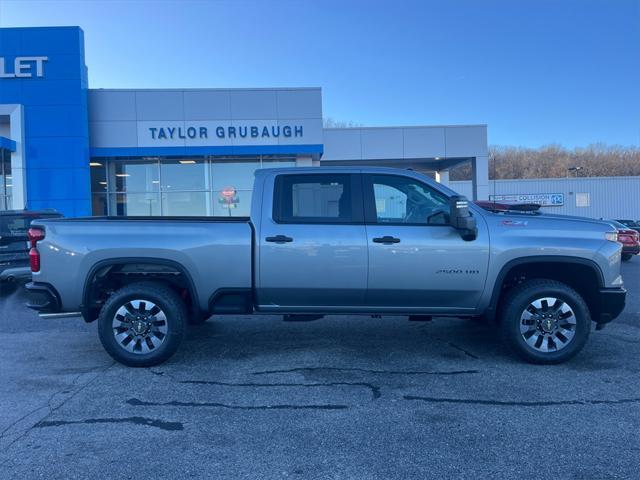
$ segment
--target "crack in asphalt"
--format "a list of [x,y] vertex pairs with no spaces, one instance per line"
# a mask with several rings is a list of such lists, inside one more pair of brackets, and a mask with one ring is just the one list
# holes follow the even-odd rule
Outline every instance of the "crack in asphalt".
[[41,428],[80,424],[92,424],[125,423],[129,423],[133,424],[153,427],[168,431],[179,431],[184,429],[182,422],[170,422],[143,417],[135,416],[134,417],[116,418],[93,418],[82,420],[68,420],[46,421],[41,421],[35,424],[33,428]]
[[456,349],[462,352],[466,355],[474,359],[480,359],[480,357],[479,357],[467,350],[452,342],[448,342],[448,345],[455,349]]
[[381,397],[380,387],[379,386],[364,382],[341,382],[319,383],[314,383],[310,384],[306,383],[233,383],[213,381],[195,380],[176,381],[181,384],[188,384],[211,385],[234,387],[306,387],[323,387],[346,386],[362,387],[370,389],[372,394],[373,399],[377,399]]
[[[42,405],[30,411],[6,427],[0,434],[0,439],[7,437],[10,429],[25,419],[43,409],[48,409],[48,412],[42,417],[40,421],[45,419],[60,408],[90,384],[96,380],[100,374],[105,372],[115,364],[115,361],[108,366],[106,368],[100,367],[93,368],[79,374],[72,380],[70,385],[71,387],[75,386],[79,379],[88,374],[98,372],[96,376],[81,386],[74,392],[62,401],[58,406],[54,407],[52,405],[54,398],[59,395],[65,393],[69,393],[69,385],[51,394],[47,400],[46,405]],[[22,435],[21,435],[8,445],[5,447],[7,448],[17,441],[25,436],[33,426],[24,431]]]
[[252,375],[263,375],[285,373],[294,373],[304,371],[327,371],[350,372],[356,372],[387,375],[453,375],[476,374],[481,372],[478,370],[464,370],[442,371],[400,371],[388,370],[375,370],[359,368],[322,367],[297,367],[297,368],[277,370],[271,370],[255,372],[252,372]]
[[185,402],[179,401],[157,402],[151,402],[145,401],[135,398],[129,398],[126,403],[133,406],[165,406],[188,407],[216,407],[229,409],[246,410],[342,410],[350,408],[346,405],[323,404],[315,405],[291,405],[287,404],[265,405],[248,406],[232,405],[214,402]]
[[410,401],[421,401],[429,403],[441,403],[464,404],[499,406],[530,407],[560,406],[577,405],[616,405],[640,403],[640,398],[634,398],[614,400],[578,400],[544,401],[508,401],[488,400],[427,397],[405,395],[403,398]]

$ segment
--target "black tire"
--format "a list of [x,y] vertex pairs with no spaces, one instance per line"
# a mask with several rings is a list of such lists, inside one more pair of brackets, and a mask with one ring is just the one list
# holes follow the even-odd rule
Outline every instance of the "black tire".
[[[106,302],[100,312],[98,319],[98,330],[101,343],[110,356],[120,363],[133,367],[148,367],[160,364],[170,358],[177,350],[184,336],[185,328],[188,316],[186,308],[179,295],[166,285],[153,282],[140,282],[128,285],[116,291]],[[122,307],[135,300],[141,300],[155,304],[166,317],[164,324],[166,332],[163,336],[160,345],[147,353],[129,351],[116,340],[115,329],[113,323],[117,313]]]
[[623,262],[627,262],[631,260],[633,257],[633,255],[631,254],[623,254],[622,253],[621,258]]
[[[527,362],[539,364],[558,364],[568,360],[580,352],[587,342],[591,328],[591,319],[589,309],[583,298],[573,289],[567,285],[557,281],[545,279],[533,279],[521,283],[508,292],[501,305],[500,326],[503,338],[508,347]],[[558,299],[572,311],[572,316],[566,317],[576,322],[573,328],[573,336],[564,344],[554,336],[552,337],[561,347],[556,351],[541,351],[537,348],[551,348],[546,336],[558,335],[537,329],[535,320],[521,321],[521,317],[530,304],[545,297],[550,297]],[[524,329],[528,328],[536,331],[529,337],[532,344],[538,337],[542,337],[542,345],[536,348],[525,341],[525,333],[521,333],[521,323]],[[568,338],[563,335],[564,330],[559,330],[561,337]]]

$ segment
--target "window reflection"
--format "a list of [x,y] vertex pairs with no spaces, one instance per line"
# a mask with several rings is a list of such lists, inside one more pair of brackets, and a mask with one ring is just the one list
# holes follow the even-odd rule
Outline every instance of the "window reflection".
[[163,160],[160,164],[161,168],[162,190],[172,191],[187,190],[204,190],[208,189],[208,176],[206,170],[207,165],[204,159],[183,158],[185,159]]
[[92,196],[92,214],[95,216],[108,216],[108,211],[107,194],[105,193],[93,193]]
[[159,199],[157,194],[149,193],[137,193],[135,194],[116,194],[110,196],[111,200],[110,209],[111,214],[119,216],[157,216],[161,215],[160,204]]
[[261,167],[260,158],[251,159],[239,161],[227,160],[218,160],[214,159],[212,165],[213,189],[220,191],[226,187],[231,186],[238,190],[251,190],[253,187],[254,172]]
[[213,214],[207,208],[208,202],[209,192],[172,192],[170,193],[162,193],[162,214],[165,216],[207,216]]
[[159,170],[157,161],[145,161],[143,162],[111,162],[109,170],[109,183],[113,186],[116,192],[142,192],[157,191],[159,188]]
[[98,215],[148,216],[153,215],[176,216],[248,216],[250,212],[254,173],[259,168],[274,168],[295,166],[295,157],[285,156],[244,156],[240,157],[167,157],[95,158],[91,160],[91,179],[93,214]]

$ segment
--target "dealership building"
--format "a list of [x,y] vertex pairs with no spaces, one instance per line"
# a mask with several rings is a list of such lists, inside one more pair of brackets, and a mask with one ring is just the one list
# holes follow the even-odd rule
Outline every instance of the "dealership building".
[[489,195],[487,137],[486,125],[422,126],[396,126],[373,128],[323,128],[321,88],[189,89],[89,89],[84,47],[84,32],[78,27],[39,27],[35,28],[0,28],[0,209],[34,209],[53,208],[68,216],[107,215],[248,215],[254,170],[269,167],[337,165],[382,165],[431,172],[442,182],[448,182],[448,169],[465,161],[473,165],[472,196],[481,200]]

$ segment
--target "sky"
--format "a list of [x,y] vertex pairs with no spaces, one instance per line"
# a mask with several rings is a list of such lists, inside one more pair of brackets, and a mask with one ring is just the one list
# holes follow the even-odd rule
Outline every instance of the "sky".
[[535,147],[553,143],[572,148],[596,143],[640,147],[640,0],[361,0],[262,0],[201,1],[109,0],[60,1],[0,0],[0,27],[66,25],[79,25],[84,29],[90,88],[114,88],[323,87],[323,116],[365,126],[487,124],[490,144]]

